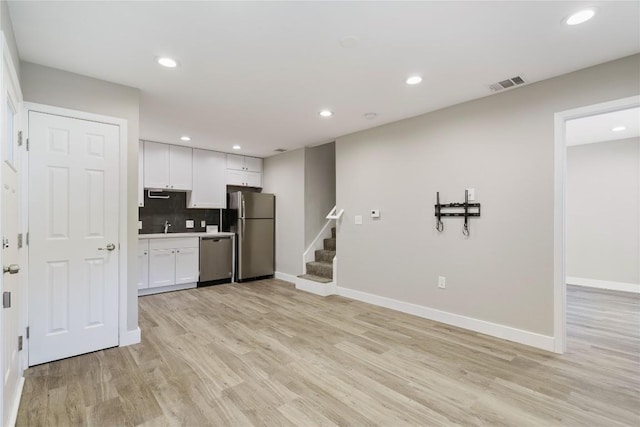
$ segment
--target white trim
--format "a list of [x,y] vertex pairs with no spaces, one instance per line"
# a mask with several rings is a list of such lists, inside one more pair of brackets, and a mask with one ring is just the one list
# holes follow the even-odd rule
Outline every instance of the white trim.
[[131,345],[136,344],[141,342],[141,331],[139,327],[134,330],[126,331],[125,334],[121,334],[119,346],[122,347]]
[[296,289],[322,296],[336,295],[337,291],[335,281],[324,283],[314,281],[299,277],[296,277],[295,284]]
[[602,289],[618,291],[630,292],[635,293],[640,293],[640,284],[633,283],[617,282],[594,279],[573,277],[567,276],[566,281],[567,284]]
[[565,202],[566,168],[565,122],[568,120],[631,108],[640,106],[640,95],[559,112],[554,115],[555,128],[554,135],[554,261],[553,279],[554,285],[554,322],[555,352],[563,354],[566,350],[566,276],[565,268],[566,228]]
[[[119,308],[119,342],[125,342],[129,340],[127,327],[128,299],[128,224],[127,220],[128,210],[127,189],[128,185],[127,174],[128,145],[127,120],[119,118],[63,108],[44,104],[25,102],[24,107],[25,117],[28,123],[28,116],[31,111],[114,125],[119,126],[119,236]],[[28,124],[24,133],[28,136]]]
[[180,290],[193,289],[197,287],[197,282],[190,282],[192,283],[181,284],[177,284],[159,287],[145,288],[138,290],[138,296],[144,296]]
[[21,376],[18,385],[15,398],[11,408],[10,409],[10,416],[8,419],[8,426],[15,426],[19,410],[25,379],[23,376]]
[[341,296],[383,307],[465,329],[537,348],[553,352],[555,348],[555,341],[554,337],[514,328],[490,322],[463,316],[393,299],[337,286],[337,294]]
[[275,272],[274,277],[277,279],[292,283],[295,283],[296,279],[296,276],[280,272]]

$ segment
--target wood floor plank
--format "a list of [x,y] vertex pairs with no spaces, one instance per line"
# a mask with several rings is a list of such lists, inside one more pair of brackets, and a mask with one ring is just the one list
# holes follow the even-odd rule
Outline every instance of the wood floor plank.
[[230,284],[148,296],[138,299],[142,342],[134,346],[114,348],[33,367],[25,371],[25,385],[16,425],[21,426],[390,426],[640,426],[640,295],[567,286],[568,354],[559,355],[337,296],[321,297],[295,290],[290,284],[277,280],[263,280],[241,284]]

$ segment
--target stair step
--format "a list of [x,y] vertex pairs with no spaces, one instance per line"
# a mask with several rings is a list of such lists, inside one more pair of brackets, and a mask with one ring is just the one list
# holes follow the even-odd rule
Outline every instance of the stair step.
[[336,239],[334,238],[326,238],[328,239],[324,239],[324,249],[327,250],[335,251],[336,249]]
[[332,233],[332,238],[334,238],[335,240],[336,236],[336,227],[332,227],[331,231]]
[[329,283],[333,280],[328,278],[318,276],[311,274],[303,274],[305,275],[301,275],[297,276],[297,277],[321,283]]
[[307,270],[307,274],[309,274],[327,278],[331,280],[333,277],[333,264],[325,262],[306,262]]
[[328,263],[332,263],[334,258],[336,254],[336,251],[330,250],[316,250],[315,253],[315,261],[326,262]]

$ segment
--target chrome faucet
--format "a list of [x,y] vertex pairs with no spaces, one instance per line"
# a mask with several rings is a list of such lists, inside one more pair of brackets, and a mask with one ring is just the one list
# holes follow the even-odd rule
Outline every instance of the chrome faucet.
[[164,226],[164,234],[167,234],[168,232],[168,228],[172,226],[171,225],[168,221],[169,220],[166,220]]

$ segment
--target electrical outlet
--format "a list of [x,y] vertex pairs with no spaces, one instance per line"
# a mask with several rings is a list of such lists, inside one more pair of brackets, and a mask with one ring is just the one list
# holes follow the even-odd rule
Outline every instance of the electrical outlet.
[[142,230],[142,221],[138,221],[138,230]]
[[186,225],[184,226],[188,229],[194,228],[194,220],[186,220]]
[[207,221],[203,220],[201,222],[201,228],[205,228],[206,226],[206,222]]
[[468,199],[470,202],[475,200],[475,189],[473,188],[469,188],[467,189]]
[[446,287],[446,277],[442,276],[438,276],[438,288],[445,289]]

